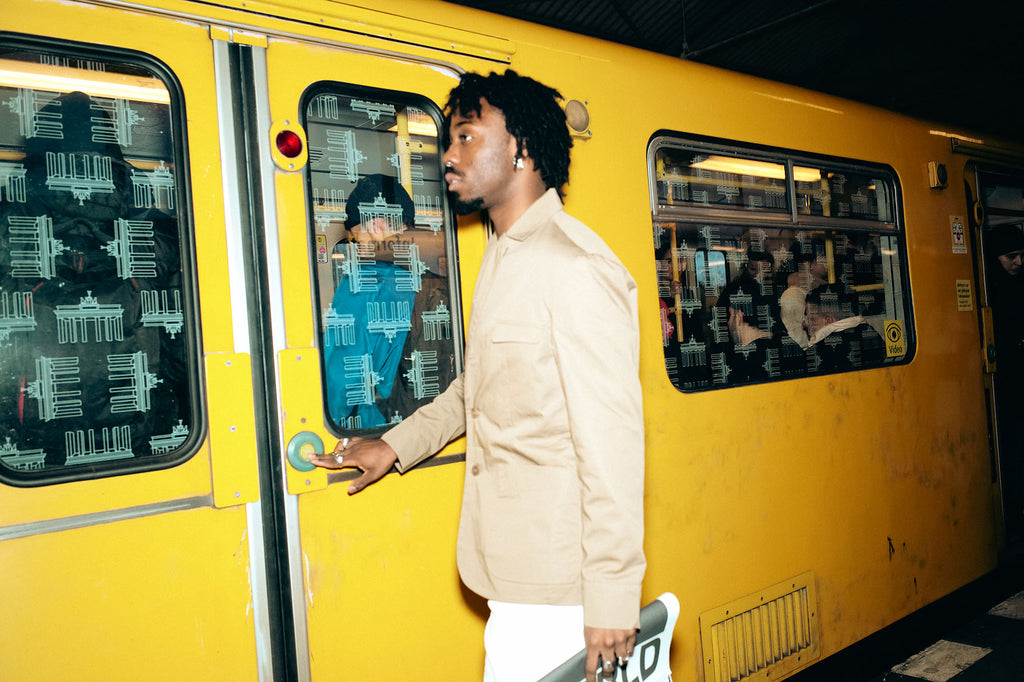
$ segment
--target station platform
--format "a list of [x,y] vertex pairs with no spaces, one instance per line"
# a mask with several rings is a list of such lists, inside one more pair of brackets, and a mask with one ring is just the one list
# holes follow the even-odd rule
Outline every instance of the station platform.
[[798,682],[1024,682],[1024,541],[1013,545],[1004,552],[997,570],[936,603],[789,679]]

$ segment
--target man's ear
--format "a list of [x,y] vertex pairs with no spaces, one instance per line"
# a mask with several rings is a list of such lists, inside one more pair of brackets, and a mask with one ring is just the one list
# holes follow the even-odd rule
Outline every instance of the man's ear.
[[518,141],[516,137],[510,134],[508,141],[508,149],[513,161],[518,154]]

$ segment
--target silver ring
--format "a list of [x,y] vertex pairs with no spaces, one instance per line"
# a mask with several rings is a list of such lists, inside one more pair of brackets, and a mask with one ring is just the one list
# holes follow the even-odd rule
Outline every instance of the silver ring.
[[620,667],[624,667],[628,661],[628,657],[624,657],[618,656],[620,657],[617,657],[618,666]]
[[605,669],[610,669],[613,667],[613,663],[610,661],[605,661],[604,660],[603,665]]
[[338,465],[341,465],[343,462],[343,455],[340,453],[335,453],[334,456],[335,460]]
[[350,438],[346,437],[341,440],[342,450],[346,449],[349,442],[349,439]]

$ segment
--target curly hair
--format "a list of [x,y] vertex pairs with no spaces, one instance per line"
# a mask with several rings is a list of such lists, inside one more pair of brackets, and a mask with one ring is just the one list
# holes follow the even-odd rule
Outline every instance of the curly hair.
[[566,122],[566,115],[557,101],[563,98],[558,91],[510,69],[503,74],[492,72],[487,76],[474,73],[465,73],[458,84],[451,92],[445,108],[445,129],[448,130],[453,113],[468,117],[472,113],[481,115],[481,99],[504,114],[507,132],[517,140],[517,155],[522,156],[525,147],[547,188],[556,188],[561,195],[561,189],[568,181],[568,171],[572,141]]

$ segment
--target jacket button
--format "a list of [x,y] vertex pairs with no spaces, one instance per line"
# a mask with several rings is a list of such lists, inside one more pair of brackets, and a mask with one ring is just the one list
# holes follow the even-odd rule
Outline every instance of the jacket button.
[[474,419],[479,417],[480,413],[480,412],[479,408],[473,407],[471,410],[471,415]]
[[477,465],[473,465],[471,469],[471,473],[474,477],[475,476],[479,475],[479,466]]

